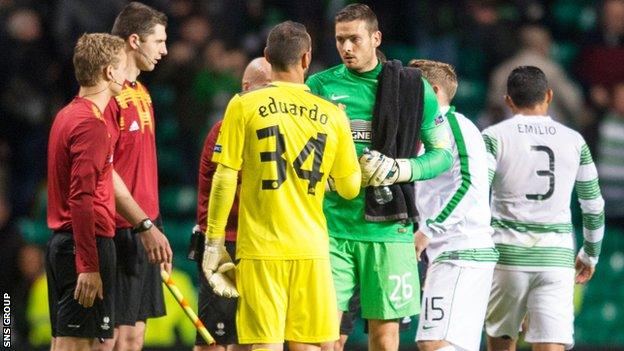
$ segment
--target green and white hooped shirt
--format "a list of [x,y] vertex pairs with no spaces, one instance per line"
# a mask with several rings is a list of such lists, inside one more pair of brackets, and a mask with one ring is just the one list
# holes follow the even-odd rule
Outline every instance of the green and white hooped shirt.
[[492,194],[491,201],[493,238],[500,255],[497,267],[501,269],[529,271],[541,271],[564,268],[574,268],[576,252],[570,209],[571,193],[576,189],[582,211],[584,243],[580,250],[593,264],[597,263],[604,232],[604,204],[598,182],[598,175],[590,152],[582,136],[575,131],[553,120],[548,116],[531,116],[517,115],[512,118],[490,127],[482,132],[488,152],[489,174],[491,180]]
[[426,251],[430,262],[450,261],[459,265],[480,266],[484,264],[492,265],[499,259],[491,237],[489,198],[489,191],[486,148],[480,133],[476,126],[463,115],[454,111],[454,107],[441,106],[440,110],[446,116],[447,126],[451,139],[453,159],[452,168],[435,178],[415,183],[416,204],[420,217],[418,229],[431,239]]

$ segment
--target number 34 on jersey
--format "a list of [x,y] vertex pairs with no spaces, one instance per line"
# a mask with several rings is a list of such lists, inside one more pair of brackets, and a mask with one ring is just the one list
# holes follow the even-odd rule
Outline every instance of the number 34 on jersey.
[[231,168],[243,171],[243,182],[256,187],[256,191],[284,191],[313,196],[323,190],[326,179],[330,175],[337,178],[351,174],[357,163],[354,156],[351,152],[353,148],[348,120],[342,111],[332,103],[318,97],[301,87],[285,83],[275,83],[271,86],[236,97],[229,104],[214,155],[213,160]]

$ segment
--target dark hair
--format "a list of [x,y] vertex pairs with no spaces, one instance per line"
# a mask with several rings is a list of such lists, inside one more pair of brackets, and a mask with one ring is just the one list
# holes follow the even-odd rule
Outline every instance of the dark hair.
[[358,3],[354,3],[349,5],[345,7],[336,14],[335,19],[335,23],[344,22],[349,22],[359,20],[365,21],[365,22],[370,33],[378,31],[378,22],[377,17],[373,11],[367,5]]
[[547,79],[543,71],[537,67],[533,66],[519,66],[512,71],[508,77],[507,82],[507,94],[518,108],[527,108],[532,107],[544,101],[547,92],[549,88]]
[[266,46],[267,59],[271,65],[274,71],[286,71],[300,60],[302,55],[311,49],[311,39],[303,24],[291,21],[285,21],[273,27],[268,36]]
[[131,2],[123,8],[116,18],[112,29],[111,34],[116,35],[126,40],[130,35],[135,34],[142,38],[153,33],[155,26],[159,24],[167,27],[167,18],[165,14],[156,10],[151,7],[139,2]]

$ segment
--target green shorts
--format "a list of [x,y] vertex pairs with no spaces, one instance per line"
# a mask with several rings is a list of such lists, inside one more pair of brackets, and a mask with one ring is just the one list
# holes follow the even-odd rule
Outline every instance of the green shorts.
[[348,304],[356,286],[360,285],[361,295],[361,305],[362,317],[366,319],[385,320],[400,318],[415,315],[420,312],[420,289],[415,248],[412,243],[393,243],[357,241],[330,237],[330,256],[332,268],[332,272],[339,310],[348,311]]

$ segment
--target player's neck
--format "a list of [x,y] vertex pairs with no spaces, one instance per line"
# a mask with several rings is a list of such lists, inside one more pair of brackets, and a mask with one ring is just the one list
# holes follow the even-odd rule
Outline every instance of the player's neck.
[[515,115],[532,116],[548,116],[548,107],[544,108],[540,106],[535,106],[537,107],[529,108],[517,108],[513,111]]
[[128,53],[127,56],[126,68],[125,73],[126,79],[130,82],[135,82],[141,72],[137,65],[137,58],[134,57],[133,53]]
[[365,66],[357,70],[356,71],[356,72],[361,74],[366,73],[372,71],[376,68],[379,63],[379,61],[377,57],[375,55],[372,60]]
[[92,87],[80,87],[78,95],[79,96],[90,101],[96,105],[101,112],[103,112],[108,104],[110,100],[113,96],[112,92],[109,86],[110,83],[102,82]]
[[291,70],[282,72],[273,70],[271,74],[272,78],[272,81],[280,81],[300,84],[304,84],[304,75],[298,70]]

